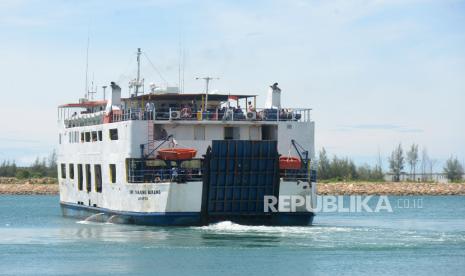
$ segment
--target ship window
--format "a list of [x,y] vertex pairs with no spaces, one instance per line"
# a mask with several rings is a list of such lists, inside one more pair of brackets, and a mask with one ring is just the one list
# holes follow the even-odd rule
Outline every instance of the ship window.
[[110,129],[109,131],[109,135],[111,140],[118,140],[118,129]]
[[240,138],[240,128],[238,127],[225,127],[224,130],[224,139],[227,140],[239,140]]
[[98,131],[98,141],[102,141],[102,131],[100,131],[102,130]]
[[95,184],[95,188],[96,192],[101,193],[102,191],[102,178],[101,169],[101,165],[94,165]]
[[262,126],[262,140],[277,140],[277,127],[275,126],[264,126],[266,125]]
[[82,191],[83,189],[83,171],[82,164],[78,164],[78,190]]
[[91,137],[90,132],[85,132],[85,140],[86,142],[90,142]]
[[66,177],[66,164],[61,164],[61,176],[64,180]]
[[260,140],[260,127],[252,126],[251,128],[250,126],[249,132],[249,136],[250,140]]
[[109,164],[110,175],[110,179],[111,183],[116,183],[116,165],[114,164]]
[[86,172],[85,170],[86,178],[86,191],[89,192],[91,191],[91,168],[90,164],[86,164],[85,166]]
[[84,132],[81,132],[81,140],[82,144],[84,141],[85,143]]
[[74,164],[69,164],[69,175],[70,179],[74,179]]
[[205,126],[195,126],[194,129],[194,140],[205,140]]
[[91,135],[92,133],[92,142],[96,142],[97,140],[97,132],[96,131],[92,131]]

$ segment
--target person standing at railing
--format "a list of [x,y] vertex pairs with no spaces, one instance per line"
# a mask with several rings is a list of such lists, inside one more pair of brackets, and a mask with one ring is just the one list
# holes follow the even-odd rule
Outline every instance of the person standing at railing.
[[255,112],[256,110],[254,106],[253,106],[251,101],[249,101],[248,104],[248,112]]
[[223,118],[223,120],[232,120],[233,118],[234,112],[233,108],[229,107],[230,108],[226,108]]
[[245,119],[245,117],[241,107],[238,105],[236,109],[234,111],[234,118],[237,120],[241,120]]
[[218,110],[218,118],[219,118],[223,119],[225,115],[226,111],[226,107],[224,106],[222,107],[220,107],[222,108]]
[[178,169],[176,167],[172,167],[171,172],[171,181],[176,181],[178,177]]
[[154,107],[155,109],[154,103],[150,102],[147,102],[145,106],[145,110],[144,119],[147,120],[153,119],[153,115]]

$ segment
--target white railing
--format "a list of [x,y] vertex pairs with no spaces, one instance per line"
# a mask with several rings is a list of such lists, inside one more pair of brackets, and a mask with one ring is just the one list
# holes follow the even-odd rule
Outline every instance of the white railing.
[[169,120],[190,121],[215,121],[219,122],[232,121],[252,121],[275,122],[290,121],[307,122],[311,121],[311,109],[305,108],[293,108],[271,109],[259,108],[247,111],[243,109],[232,108],[212,109],[205,111],[197,111],[186,108],[166,108],[162,109],[146,110],[139,108],[113,111],[108,121],[105,120],[102,112],[95,116],[79,116],[76,118],[71,118],[64,120],[66,127],[74,127],[101,124],[105,122],[113,122],[136,120],[142,120],[165,121]]
[[203,120],[210,121],[301,121],[306,122],[311,120],[310,115],[311,109],[293,108],[289,108],[277,110],[278,109],[266,109],[262,108],[246,111],[242,109],[231,108],[227,109],[213,109],[205,111],[193,111],[187,108],[180,109],[170,108],[165,111],[155,111],[155,120],[195,120],[199,121]]

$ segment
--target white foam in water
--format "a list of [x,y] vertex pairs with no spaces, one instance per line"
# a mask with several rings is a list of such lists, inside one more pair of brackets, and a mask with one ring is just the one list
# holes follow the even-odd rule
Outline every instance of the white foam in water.
[[96,222],[92,221],[80,220],[82,221],[78,221],[75,223],[80,224],[90,225],[93,224],[99,224]]
[[224,221],[218,223],[212,224],[207,226],[199,227],[201,230],[217,232],[232,233],[243,233],[247,232],[252,233],[263,233],[286,234],[306,234],[326,232],[348,232],[352,230],[350,228],[340,227],[331,227],[309,226],[254,226],[237,224],[230,221]]
[[99,218],[105,214],[103,213],[96,213],[98,214],[94,214],[88,217],[84,220],[79,221],[76,223],[83,224],[89,224],[100,223],[98,222],[103,223],[103,221],[98,221]]

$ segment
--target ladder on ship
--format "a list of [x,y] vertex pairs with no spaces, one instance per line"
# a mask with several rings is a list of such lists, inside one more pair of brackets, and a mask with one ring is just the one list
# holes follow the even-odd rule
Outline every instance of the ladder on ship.
[[147,120],[147,135],[148,133],[147,141],[147,145],[145,155],[148,157],[149,154],[153,154],[154,152],[155,147],[154,132],[154,122],[152,116],[151,118],[151,114],[149,114],[149,118]]

